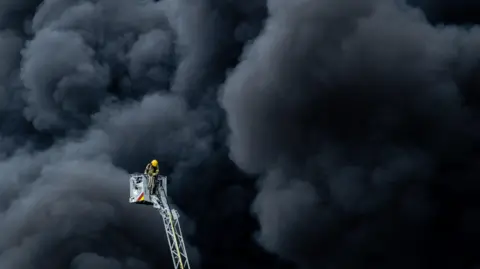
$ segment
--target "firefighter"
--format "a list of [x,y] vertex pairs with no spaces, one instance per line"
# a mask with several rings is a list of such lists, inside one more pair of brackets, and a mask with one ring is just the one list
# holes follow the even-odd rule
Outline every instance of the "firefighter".
[[155,180],[156,180],[159,173],[158,161],[156,160],[152,160],[151,162],[147,164],[146,168],[144,173],[147,175],[148,179],[148,188],[150,192],[150,194],[154,194]]

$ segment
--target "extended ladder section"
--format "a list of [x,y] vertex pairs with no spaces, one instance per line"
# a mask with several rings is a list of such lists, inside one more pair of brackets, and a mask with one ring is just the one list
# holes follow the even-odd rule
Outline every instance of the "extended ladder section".
[[157,209],[162,217],[169,246],[174,266],[175,269],[190,269],[190,266],[182,233],[179,221],[179,215],[177,211],[170,208],[167,198],[167,177],[160,177],[160,183],[155,194],[150,194],[147,187],[148,185],[148,180],[146,176],[142,174],[132,174],[130,180],[131,184],[130,199],[130,203],[153,205],[153,207]]
[[190,269],[190,266],[182,233],[179,221],[179,215],[177,211],[169,207],[164,190],[159,187],[160,199],[154,196],[152,200],[154,207],[158,209],[163,219],[165,229],[168,241],[169,246],[173,261],[175,269]]

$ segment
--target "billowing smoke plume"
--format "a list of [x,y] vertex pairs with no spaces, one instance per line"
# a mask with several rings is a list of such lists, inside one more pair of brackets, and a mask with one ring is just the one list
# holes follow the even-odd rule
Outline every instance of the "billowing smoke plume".
[[192,268],[383,268],[474,268],[480,264],[475,247],[480,242],[479,157],[479,93],[480,28],[475,27],[476,19],[457,10],[480,15],[480,7],[459,1],[454,8],[440,1],[320,0],[287,1],[273,0],[162,0],[8,0],[0,2],[0,231],[0,269],[87,269],[171,268],[171,261],[160,217],[152,208],[128,204],[128,173],[142,171],[149,160],[158,158],[161,171],[173,179],[169,190],[173,203],[181,212]]
[[478,75],[478,62],[480,54],[480,28],[433,27],[420,11],[392,1],[347,1],[298,1],[287,4],[281,1],[269,1],[270,14],[263,33],[246,52],[243,60],[226,82],[223,99],[231,130],[230,145],[232,159],[245,171],[263,175],[253,207],[261,226],[258,239],[266,248],[307,268],[427,268],[440,265],[455,268],[473,265],[471,259],[477,255],[468,251],[467,240],[478,242],[478,234],[468,230],[479,224],[478,207],[468,192],[477,193],[479,185],[469,177],[478,172],[475,145],[478,141],[478,113],[473,96],[469,96],[477,85],[468,80]]

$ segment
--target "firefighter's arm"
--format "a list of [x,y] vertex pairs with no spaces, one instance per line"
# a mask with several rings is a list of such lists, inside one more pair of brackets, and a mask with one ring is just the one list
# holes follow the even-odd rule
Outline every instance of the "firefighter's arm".
[[157,166],[156,170],[155,168],[152,174],[155,176],[157,176],[159,174],[159,170]]

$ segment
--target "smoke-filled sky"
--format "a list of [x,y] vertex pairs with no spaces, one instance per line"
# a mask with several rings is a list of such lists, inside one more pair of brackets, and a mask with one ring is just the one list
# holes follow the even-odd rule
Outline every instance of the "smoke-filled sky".
[[161,0],[1,0],[0,5],[0,269],[144,269],[173,268],[160,216],[152,208],[128,204],[128,173],[142,171],[151,158],[159,159],[161,173],[171,177],[171,202],[179,209],[193,269],[208,268],[249,269],[421,269],[425,268],[480,269],[478,250],[480,240],[480,35],[480,5],[470,1],[410,0]]

